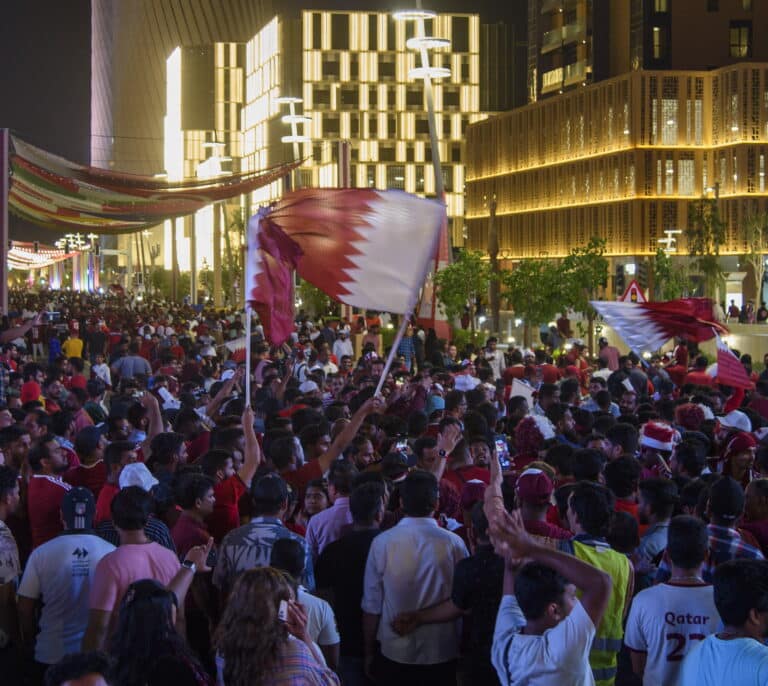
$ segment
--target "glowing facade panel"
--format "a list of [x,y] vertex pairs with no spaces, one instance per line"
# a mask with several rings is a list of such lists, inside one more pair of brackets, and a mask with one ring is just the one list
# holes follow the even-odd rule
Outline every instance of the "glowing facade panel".
[[605,237],[610,255],[652,255],[665,230],[685,228],[690,203],[719,183],[720,210],[729,227],[723,254],[744,254],[745,246],[737,241],[734,227],[748,215],[765,209],[764,157],[768,149],[768,64],[747,64],[706,72],[635,72],[539,102],[470,126],[467,132],[466,171],[466,210],[469,248],[486,250],[489,215],[488,198],[496,195],[500,248],[504,257],[517,258],[566,255],[572,246],[587,242],[592,235]]

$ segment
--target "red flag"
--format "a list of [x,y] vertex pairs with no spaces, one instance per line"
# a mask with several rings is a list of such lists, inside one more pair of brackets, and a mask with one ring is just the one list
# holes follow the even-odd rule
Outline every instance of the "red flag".
[[249,244],[246,279],[249,304],[259,313],[267,338],[277,344],[287,339],[293,329],[290,272],[295,268],[299,275],[338,301],[362,308],[405,314],[413,309],[435,250],[445,212],[443,204],[398,191],[380,191],[368,189],[305,189],[288,194],[271,208],[262,210],[248,222]]
[[717,354],[717,374],[716,379],[718,383],[735,388],[739,388],[750,389],[754,386],[739,358],[729,349],[719,336],[716,336]]
[[622,338],[632,350],[640,353],[659,349],[672,337],[681,337],[694,342],[701,342],[713,338],[717,332],[727,333],[727,329],[718,322],[714,316],[712,300],[704,298],[687,298],[663,302],[632,303],[628,302],[592,301],[593,307]]

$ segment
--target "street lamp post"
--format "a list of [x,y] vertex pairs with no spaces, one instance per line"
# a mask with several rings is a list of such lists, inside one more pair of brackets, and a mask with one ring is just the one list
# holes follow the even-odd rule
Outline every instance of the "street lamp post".
[[[305,126],[311,122],[311,118],[304,115],[298,115],[295,107],[303,102],[302,98],[291,96],[283,96],[276,99],[276,102],[281,105],[286,104],[289,106],[289,114],[281,118],[282,123],[290,125],[291,135],[280,138],[283,143],[292,143],[294,161],[300,160],[300,152],[299,143],[311,142],[311,138],[304,133],[298,134],[298,125],[301,124]],[[300,187],[300,173],[297,168],[292,185],[294,189]]]

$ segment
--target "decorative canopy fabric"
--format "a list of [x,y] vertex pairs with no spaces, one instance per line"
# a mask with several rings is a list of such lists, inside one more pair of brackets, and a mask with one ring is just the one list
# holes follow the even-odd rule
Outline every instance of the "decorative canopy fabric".
[[11,269],[27,270],[32,269],[39,269],[47,267],[71,257],[77,254],[77,251],[73,252],[66,252],[65,250],[45,245],[39,245],[36,252],[34,243],[30,243],[11,241],[8,253],[8,264]]
[[59,231],[79,230],[104,234],[132,233],[158,224],[167,219],[189,215],[209,204],[256,190],[290,173],[300,162],[284,163],[259,172],[242,173],[208,179],[195,179],[170,183],[163,179],[122,173],[81,165],[49,153],[12,136],[11,170],[12,176],[8,208],[17,216],[42,227]]

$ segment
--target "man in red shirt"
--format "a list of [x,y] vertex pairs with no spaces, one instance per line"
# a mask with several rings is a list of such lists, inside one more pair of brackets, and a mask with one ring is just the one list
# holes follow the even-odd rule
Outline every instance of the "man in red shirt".
[[75,450],[81,463],[64,474],[64,480],[73,486],[81,486],[90,490],[94,494],[94,499],[98,498],[99,494],[107,479],[107,470],[103,459],[107,443],[100,429],[94,426],[89,426],[82,429],[77,433],[74,443]]
[[136,462],[137,456],[134,444],[128,441],[118,440],[109,444],[104,451],[104,461],[106,473],[106,479],[100,491],[97,499],[94,525],[98,524],[103,521],[112,519],[111,512],[111,502],[120,489],[119,478],[122,469],[128,464]]
[[254,414],[251,407],[246,407],[242,416],[242,421],[245,444],[243,454],[243,463],[239,470],[235,472],[232,454],[224,450],[210,450],[200,458],[203,473],[214,480],[214,493],[216,500],[214,508],[207,518],[208,528],[218,544],[228,532],[240,525],[238,505],[239,500],[250,487],[252,479],[263,459],[262,453],[254,429]]
[[[304,442],[312,432],[306,431],[318,425],[311,425],[305,428],[300,436],[305,452],[305,456],[308,460],[301,468],[288,472],[283,475],[286,480],[291,486],[299,491],[299,498],[302,499],[308,482],[315,479],[320,479],[329,470],[331,465],[352,441],[360,428],[366,416],[376,411],[378,407],[378,401],[373,398],[368,398],[354,414],[349,422],[331,444],[330,438],[327,434],[316,436],[316,440]],[[308,452],[306,448],[311,448],[314,452]]]
[[715,381],[713,377],[709,375],[706,371],[708,364],[707,358],[703,355],[699,355],[694,362],[694,369],[685,376],[683,384],[691,384],[699,386],[714,387],[715,385]]
[[516,482],[516,497],[526,531],[532,535],[546,539],[567,540],[573,537],[572,533],[553,524],[547,522],[547,512],[550,506],[554,486],[552,481],[544,471],[536,468],[529,468],[522,472]]
[[198,545],[206,545],[211,536],[204,521],[213,513],[215,504],[214,483],[212,479],[204,475],[196,473],[190,473],[182,476],[175,492],[177,505],[183,509],[171,532],[178,556],[182,559],[190,549]]
[[489,460],[492,453],[490,446],[486,445],[487,451],[479,450],[481,441],[471,439],[476,450],[483,453],[485,457],[480,457],[480,461],[485,463],[486,467],[478,466],[474,463],[467,441],[463,439],[458,442],[449,456],[447,468],[442,477],[449,481],[461,492],[468,481],[478,480],[486,484],[490,484]]
[[68,468],[68,464],[63,454],[61,447],[52,434],[47,434],[29,453],[29,464],[33,471],[28,488],[28,513],[33,549],[50,540],[62,531],[63,527],[60,514],[61,504],[64,494],[72,487],[60,477]]

